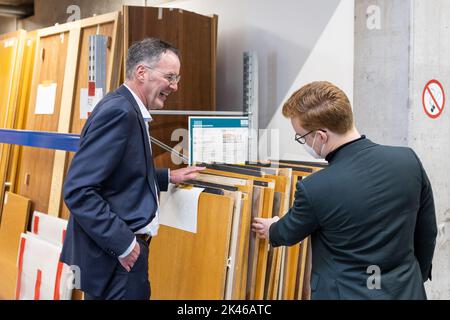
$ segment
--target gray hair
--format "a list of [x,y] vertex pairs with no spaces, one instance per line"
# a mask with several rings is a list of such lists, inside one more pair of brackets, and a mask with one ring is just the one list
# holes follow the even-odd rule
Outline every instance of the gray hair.
[[175,54],[179,57],[178,49],[174,47],[170,44],[159,39],[155,38],[148,38],[134,43],[129,47],[127,56],[126,65],[126,78],[131,80],[133,77],[133,73],[136,66],[144,62],[152,66],[152,64],[157,63],[161,58],[162,54],[169,50]]

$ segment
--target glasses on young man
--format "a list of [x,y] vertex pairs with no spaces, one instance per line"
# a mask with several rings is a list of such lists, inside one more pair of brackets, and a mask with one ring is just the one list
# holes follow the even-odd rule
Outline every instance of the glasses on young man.
[[312,130],[307,133],[303,135],[296,133],[295,137],[295,141],[296,141],[302,145],[306,143],[306,136],[316,131],[320,131],[325,132],[327,131],[320,129],[318,130]]
[[313,130],[303,135],[299,135],[297,132],[295,136],[295,141],[296,141],[301,144],[302,144],[302,145],[306,143],[306,141],[305,137],[315,131],[316,130]]
[[178,84],[181,78],[181,76],[177,74],[171,73],[165,73],[154,68],[146,65],[143,65],[144,67],[155,71],[158,72],[163,75],[164,78],[171,84]]

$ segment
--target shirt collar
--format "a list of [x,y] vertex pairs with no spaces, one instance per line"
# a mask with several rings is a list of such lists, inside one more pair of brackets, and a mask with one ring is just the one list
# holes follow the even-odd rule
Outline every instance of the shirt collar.
[[123,85],[130,91],[137,103],[145,122],[150,122],[153,120],[149,112],[139,97],[135,94],[133,90],[124,83]]

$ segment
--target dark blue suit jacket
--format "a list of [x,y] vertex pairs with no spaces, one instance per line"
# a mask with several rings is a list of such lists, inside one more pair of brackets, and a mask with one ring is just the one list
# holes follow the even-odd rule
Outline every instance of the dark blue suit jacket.
[[[433,195],[430,183],[420,161],[410,148],[381,146],[364,138],[346,145],[336,151],[329,161],[329,166],[298,183],[294,204],[287,214],[270,228],[270,243],[275,246],[295,244],[311,234],[312,252],[311,299],[426,299],[423,282],[431,277],[431,266],[437,232]],[[378,284],[375,277],[380,270]],[[371,266],[378,266],[378,270]]]
[[81,273],[81,289],[91,295],[102,296],[105,288],[112,276],[120,255],[129,247],[134,238],[134,232],[150,223],[157,209],[157,194],[159,190],[155,190],[155,179],[160,190],[165,191],[168,185],[168,169],[156,170],[153,163],[148,136],[143,118],[135,99],[126,87],[122,86],[115,91],[105,96],[94,109],[82,130],[79,149],[74,157],[64,183],[64,200],[71,213],[61,256],[61,260],[67,264],[79,266]]

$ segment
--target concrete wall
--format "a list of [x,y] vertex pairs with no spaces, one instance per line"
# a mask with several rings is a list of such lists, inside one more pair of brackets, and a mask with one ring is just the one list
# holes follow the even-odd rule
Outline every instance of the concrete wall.
[[294,132],[288,120],[281,116],[281,105],[300,86],[314,80],[331,80],[344,89],[351,99],[353,92],[353,24],[354,0],[332,0],[322,1],[300,0],[285,0],[281,2],[273,0],[186,0],[170,2],[167,6],[180,8],[204,14],[215,14],[219,15],[218,38],[217,77],[217,98],[218,110],[242,110],[243,102],[242,94],[243,78],[242,53],[249,50],[257,52],[259,63],[259,125],[261,129],[280,130],[278,135],[273,135],[274,139],[271,146],[273,150],[267,154],[267,135],[263,132],[260,138],[260,160],[268,156],[295,159],[311,159],[294,140]]
[[410,111],[408,115],[409,125],[408,138],[409,144],[420,156],[432,183],[439,229],[439,233],[435,255],[433,270],[434,281],[428,284],[427,288],[431,298],[436,299],[450,299],[450,168],[445,161],[450,158],[450,145],[448,141],[450,134],[450,108],[447,102],[442,116],[434,120],[425,115],[422,105],[422,94],[424,87],[429,80],[436,79],[440,81],[444,87],[448,102],[450,97],[450,28],[450,2],[446,0],[412,0],[412,17],[411,62],[412,68],[410,76]]
[[[446,0],[429,1],[425,0],[358,0],[355,4],[355,76],[354,107],[358,128],[376,142],[384,144],[410,146],[419,155],[427,172],[433,187],[439,231],[433,266],[433,281],[425,283],[429,299],[450,299],[450,225],[450,184],[450,170],[444,161],[450,157],[450,147],[447,141],[450,131],[449,110],[445,110],[440,118],[432,119],[425,114],[422,104],[422,93],[427,82],[432,79],[438,79],[450,95],[450,49],[449,40],[450,2]],[[373,5],[380,7],[381,28],[369,30],[367,21],[372,19],[373,11],[367,9]]]
[[[357,0],[355,4],[355,53],[354,110],[356,123],[362,133],[374,140],[393,145],[407,145],[408,131],[409,93],[410,41],[410,0],[398,0],[394,1],[378,0]],[[380,29],[376,28],[376,18],[370,8],[371,4],[380,7]],[[389,5],[384,4],[389,1]]]

